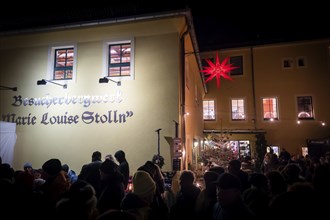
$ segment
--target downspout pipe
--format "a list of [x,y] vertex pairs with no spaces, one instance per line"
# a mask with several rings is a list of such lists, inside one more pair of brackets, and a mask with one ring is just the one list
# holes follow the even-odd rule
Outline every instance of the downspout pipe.
[[186,36],[189,32],[189,26],[181,36],[180,39],[180,44],[181,58],[180,56],[181,64],[181,75],[180,79],[181,83],[181,93],[180,91],[181,98],[180,96],[181,102],[181,113],[180,111],[181,119],[181,143],[182,147],[186,153],[185,153],[184,157],[184,161],[182,161],[182,165],[183,165],[182,169],[185,170],[186,168],[187,157],[186,152],[187,154],[186,143],[186,128],[185,103],[185,38]]
[[[182,147],[185,151],[187,153],[186,144],[186,117],[185,113],[186,109],[185,90],[185,78],[186,80],[185,73],[186,75],[185,68],[185,57],[186,53],[185,48],[185,38],[189,33],[192,41],[193,51],[197,63],[200,71],[201,69],[202,71],[202,63],[199,54],[199,50],[196,36],[194,28],[192,16],[191,11],[190,9],[186,9],[185,16],[187,27],[180,37],[181,57],[181,93],[180,91],[181,97],[180,96],[181,102],[181,113],[180,111],[181,119],[181,140]],[[205,80],[203,75],[201,71],[200,72],[200,76],[202,81],[204,92],[207,93],[207,90]],[[185,153],[182,170],[183,169],[187,169],[188,168],[187,159],[187,154],[186,155]]]
[[253,47],[250,47],[251,61],[251,67],[252,83],[252,87],[253,103],[253,122],[254,130],[257,130],[256,123],[256,101],[255,84],[254,67],[254,60]]

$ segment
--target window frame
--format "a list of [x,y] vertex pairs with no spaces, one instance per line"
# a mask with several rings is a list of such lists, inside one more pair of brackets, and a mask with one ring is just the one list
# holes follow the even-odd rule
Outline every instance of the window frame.
[[[48,62],[46,78],[47,80],[54,81],[67,84],[67,83],[76,81],[76,76],[77,70],[76,72],[77,56],[77,45],[75,44],[65,44],[61,45],[50,45],[48,48]],[[74,52],[73,59],[72,74],[72,78],[56,79],[55,78],[55,69],[56,71],[55,65],[56,57],[55,55],[56,51],[61,50],[66,50],[71,48],[73,48],[73,54]]]
[[[233,56],[230,56],[229,59],[229,63],[233,65],[231,66],[235,66],[239,67],[230,71],[230,76],[243,76],[244,74],[244,67],[243,69],[244,61],[244,56],[242,55],[237,55]],[[231,60],[236,58],[240,58],[241,64],[242,65],[238,65],[234,63],[233,60]]]
[[[279,109],[278,98],[276,97],[263,97],[262,100],[262,110],[263,120],[266,121],[271,121],[275,120],[278,121],[279,119]],[[271,111],[269,111],[265,112],[265,107],[264,102],[266,99],[270,101],[270,99],[274,99],[276,102],[275,111],[269,112]],[[273,114],[275,112],[276,114],[276,116],[274,117],[266,117],[264,116],[268,113]],[[273,108],[270,110],[274,110]]]
[[281,63],[282,69],[293,69],[294,65],[294,59],[291,57],[284,57],[283,59],[282,57],[282,61]]
[[[298,56],[300,57],[296,57],[296,67],[299,68],[307,68],[307,58],[304,56]],[[304,65],[300,65],[300,60],[302,60]]]
[[[296,98],[297,118],[299,120],[315,120],[314,106],[313,101],[313,97],[310,95],[303,95],[299,96],[296,96]],[[309,98],[311,107],[311,110],[309,111],[300,111],[299,104],[299,98],[302,98],[306,100],[308,98]],[[311,116],[309,117],[304,117],[298,116],[303,113],[311,113]],[[306,107],[305,105],[304,107]]]
[[[116,81],[127,80],[132,80],[135,78],[134,71],[134,59],[135,55],[134,44],[135,46],[134,38],[128,38],[130,39],[122,40],[108,40],[104,41],[103,46],[103,66],[102,77],[105,77],[115,79]],[[109,76],[108,71],[110,67],[110,49],[111,45],[123,45],[125,44],[130,44],[130,66],[129,64],[130,69],[129,71],[130,75],[129,76],[123,75],[113,76]],[[121,63],[118,64],[114,66],[126,66]]]
[[[243,98],[232,98],[230,99],[231,113],[231,120],[234,121],[244,121],[246,120],[246,116],[245,111],[246,113],[245,99]],[[243,107],[242,105],[243,112],[237,111],[239,112],[235,113],[236,114],[244,113],[243,114],[243,118],[234,118],[233,116],[234,112],[233,111],[233,101],[235,101],[236,100],[237,102],[242,101],[243,101]],[[238,108],[241,106],[235,106]]]
[[[203,100],[203,120],[206,121],[215,121],[216,119],[216,100],[212,100],[211,99],[207,100]],[[213,108],[214,115],[212,119],[212,116],[209,112],[212,110],[212,108],[210,108],[210,104],[209,103],[212,102],[213,102]],[[205,108],[204,102],[205,103],[206,102],[208,103],[207,106],[207,110],[209,114],[204,114]],[[205,118],[205,116],[211,116],[210,118]]]

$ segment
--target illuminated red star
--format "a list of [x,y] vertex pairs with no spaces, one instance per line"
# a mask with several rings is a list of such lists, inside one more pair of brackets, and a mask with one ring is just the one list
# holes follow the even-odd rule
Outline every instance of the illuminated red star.
[[200,72],[204,72],[205,76],[209,76],[208,77],[205,82],[206,83],[216,77],[217,82],[217,86],[219,89],[220,85],[220,77],[222,77],[229,80],[233,80],[232,79],[228,74],[231,70],[238,68],[239,67],[235,67],[231,65],[233,64],[227,64],[227,63],[229,59],[228,57],[223,60],[221,64],[220,64],[218,56],[218,54],[217,53],[216,59],[216,63],[214,64],[211,60],[207,59],[206,60],[207,64],[208,62],[209,67],[204,67],[205,69]]

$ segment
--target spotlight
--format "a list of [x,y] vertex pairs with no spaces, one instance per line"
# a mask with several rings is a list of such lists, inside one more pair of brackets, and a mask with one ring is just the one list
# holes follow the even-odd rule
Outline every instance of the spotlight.
[[17,87],[9,87],[0,85],[0,90],[8,90],[17,91]]
[[47,84],[46,80],[42,79],[43,80],[38,80],[37,83],[37,85],[46,85]]
[[99,83],[108,83],[109,81],[113,82],[117,84],[117,86],[121,86],[121,81],[115,81],[106,77],[101,78],[99,79]]
[[43,80],[38,80],[37,83],[37,85],[46,85],[47,83],[47,82],[57,85],[61,86],[65,89],[67,89],[67,84],[62,84],[54,82],[50,80],[42,79]]

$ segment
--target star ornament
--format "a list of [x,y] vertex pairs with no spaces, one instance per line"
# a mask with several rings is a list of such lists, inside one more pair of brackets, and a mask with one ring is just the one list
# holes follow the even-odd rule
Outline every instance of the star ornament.
[[228,80],[232,80],[232,78],[227,74],[232,70],[237,68],[239,67],[231,66],[234,64],[227,64],[229,57],[225,58],[220,64],[218,55],[217,53],[216,59],[216,63],[214,64],[210,59],[206,59],[207,64],[208,62],[209,67],[204,67],[204,70],[201,70],[207,78],[205,82],[206,83],[213,79],[216,76],[217,84],[218,89],[220,86],[220,81],[221,77],[222,77]]

